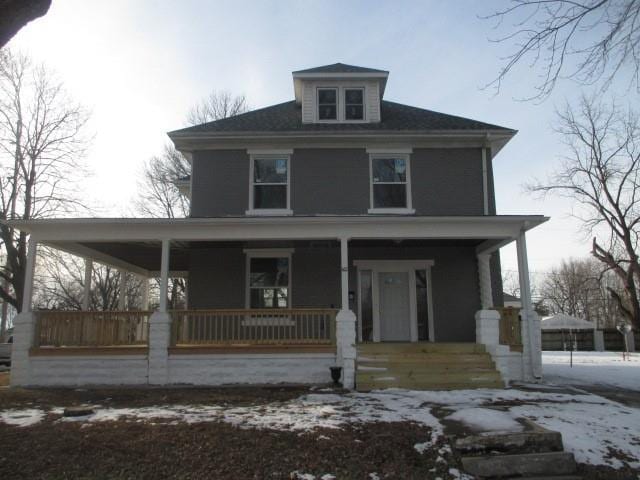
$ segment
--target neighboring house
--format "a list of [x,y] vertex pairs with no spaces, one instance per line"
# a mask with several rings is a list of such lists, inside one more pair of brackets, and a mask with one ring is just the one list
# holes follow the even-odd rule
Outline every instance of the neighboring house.
[[522,304],[521,299],[513,295],[503,292],[503,307],[521,308]]
[[[329,366],[342,366],[342,381],[348,389],[395,385],[415,387],[496,386],[506,380],[540,376],[539,328],[530,300],[525,232],[548,219],[539,215],[496,215],[493,177],[494,157],[517,132],[507,128],[384,100],[387,71],[337,64],[293,72],[295,100],[169,133],[169,137],[192,164],[192,177],[181,180],[179,188],[191,198],[191,216],[185,219],[90,219],[15,221],[10,224],[31,234],[25,302],[16,326],[12,385],[113,383],[132,384],[312,383],[329,381]],[[109,264],[145,278],[160,277],[162,294],[157,313],[128,311],[123,295],[120,312],[31,312],[31,295],[35,248],[40,242],[87,258],[87,279],[93,261]],[[522,282],[523,348],[514,351],[498,342],[498,313],[491,307],[503,305],[498,249],[516,240]],[[167,311],[166,291],[169,277],[187,277],[188,311]],[[406,352],[414,352],[415,369],[394,370],[384,359],[407,360]],[[460,363],[477,359],[477,372]]]

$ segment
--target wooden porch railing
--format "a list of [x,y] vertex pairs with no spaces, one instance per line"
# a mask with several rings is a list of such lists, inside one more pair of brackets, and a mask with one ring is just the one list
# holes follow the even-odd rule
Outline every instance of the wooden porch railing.
[[519,314],[521,309],[512,307],[496,307],[496,310],[500,313],[499,336],[499,343],[503,345],[507,345],[511,347],[521,348],[522,346],[521,324]]
[[143,346],[148,344],[149,318],[152,312],[144,311],[39,311],[35,312],[36,318],[36,329],[34,339],[34,347],[96,347],[119,346]]
[[296,309],[241,309],[172,311],[172,346],[192,345],[335,345],[335,321],[337,310],[329,309],[300,308]]

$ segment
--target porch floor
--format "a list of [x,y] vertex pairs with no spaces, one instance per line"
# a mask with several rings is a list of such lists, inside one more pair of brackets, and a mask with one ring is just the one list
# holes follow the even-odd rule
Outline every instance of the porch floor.
[[483,345],[472,343],[441,343],[420,342],[416,343],[362,343],[357,346],[356,387],[357,391],[367,391],[383,388],[407,388],[417,390],[436,390],[490,388],[504,388],[504,383],[489,353],[487,353]]

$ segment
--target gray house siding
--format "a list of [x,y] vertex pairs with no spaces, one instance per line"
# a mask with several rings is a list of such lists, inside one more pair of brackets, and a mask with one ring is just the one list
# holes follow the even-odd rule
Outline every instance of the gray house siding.
[[[369,191],[369,157],[364,148],[321,149],[295,149],[291,159],[291,207],[295,215],[333,214],[338,215],[365,215],[370,206]],[[483,215],[483,191],[481,148],[420,148],[411,153],[411,173],[412,203],[417,215]],[[249,156],[245,150],[213,150],[195,152],[193,156],[193,172],[191,217],[242,216],[248,208],[249,190]]]
[[198,309],[221,308],[244,308],[245,276],[245,256],[241,243],[233,245],[197,248],[190,249],[190,264],[188,282],[188,296],[189,308]]
[[411,178],[413,207],[416,211],[416,215],[483,215],[483,186],[481,149],[461,148],[434,148],[432,149],[414,149],[411,159]]
[[295,247],[292,257],[292,303],[294,307],[329,307],[340,308],[340,252],[337,245],[333,247]]
[[[349,291],[356,293],[350,306],[357,313],[357,276],[353,261],[360,259],[432,259],[435,263],[432,269],[432,285],[435,339],[440,342],[475,342],[475,329],[474,314],[480,308],[477,263],[473,246],[453,242],[449,245],[443,242],[428,246],[367,246],[365,242],[359,242],[350,248],[350,280]],[[192,250],[189,277],[189,308],[197,309],[212,308],[245,308],[246,259],[243,249],[253,245],[238,242],[235,246],[213,247]],[[294,245],[292,257],[292,307],[340,307],[340,286],[339,249],[337,244],[318,246],[303,242]]]
[[211,150],[194,152],[192,162],[191,217],[206,217],[237,216],[244,215],[248,207],[249,183],[249,157],[246,150]]
[[291,160],[292,192],[291,205],[295,215],[331,214],[342,215],[366,213],[369,207],[369,158],[365,149],[296,149]]

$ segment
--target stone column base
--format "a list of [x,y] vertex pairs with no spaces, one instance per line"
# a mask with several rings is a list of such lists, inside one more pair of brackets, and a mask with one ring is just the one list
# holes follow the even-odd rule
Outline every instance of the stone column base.
[[355,362],[357,354],[355,345],[356,341],[356,315],[350,310],[340,310],[336,317],[336,350],[337,364],[342,367],[342,379],[343,387],[347,389],[351,389],[355,388]]
[[169,313],[154,312],[151,316],[149,322],[149,345],[148,360],[149,364],[148,379],[148,383],[152,385],[165,385],[168,381],[168,349],[170,341],[172,320]]
[[22,312],[15,317],[13,324],[13,338],[11,362],[10,381],[11,386],[26,386],[31,384],[31,377],[30,358],[29,351],[33,344],[33,340],[36,320],[34,312]]
[[476,343],[492,346],[499,344],[499,329],[500,315],[498,311],[494,310],[480,310],[475,313],[476,329]]

